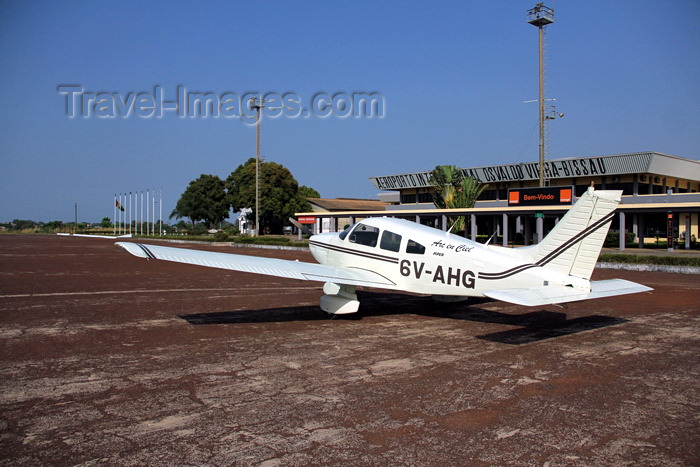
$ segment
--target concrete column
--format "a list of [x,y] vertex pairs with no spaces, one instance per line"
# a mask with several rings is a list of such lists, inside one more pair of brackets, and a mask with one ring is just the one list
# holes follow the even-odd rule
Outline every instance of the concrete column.
[[619,232],[619,248],[620,252],[625,250],[625,240],[626,234],[625,236],[626,231],[625,226],[625,213],[621,211],[619,213],[619,225],[620,223]]
[[475,214],[471,214],[471,239],[472,241],[476,241],[477,233],[476,216]]
[[544,218],[542,217],[537,217],[536,219],[537,239],[537,243],[539,243],[543,240],[544,236]]
[[421,219],[419,215],[415,215],[415,221],[418,225],[419,224],[421,223]]
[[639,238],[638,248],[644,248],[644,233],[645,235],[644,226],[644,215],[639,213],[638,218],[638,240]]
[[442,231],[446,231],[447,229],[447,216],[445,215],[441,215],[441,227]]
[[690,214],[686,212],[685,217],[685,249],[688,250],[690,249],[691,227],[691,223]]
[[524,228],[524,245],[526,246],[530,245],[531,238],[531,234],[530,219],[527,217],[525,217]]
[[502,213],[502,223],[503,227],[502,229],[503,235],[502,233],[503,238],[502,245],[505,247],[509,246],[508,245],[508,216],[506,213]]

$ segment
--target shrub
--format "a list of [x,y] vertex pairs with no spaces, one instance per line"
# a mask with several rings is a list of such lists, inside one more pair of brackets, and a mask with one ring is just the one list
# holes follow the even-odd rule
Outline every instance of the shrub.
[[222,231],[218,231],[214,236],[214,241],[217,242],[224,242],[228,241],[229,237],[229,236],[226,232]]
[[[612,231],[611,229],[608,233],[604,242],[604,247],[614,247],[619,246],[619,242],[620,238],[619,235],[619,231]],[[633,243],[636,235],[632,232],[626,231],[625,236],[625,242],[627,246]]]

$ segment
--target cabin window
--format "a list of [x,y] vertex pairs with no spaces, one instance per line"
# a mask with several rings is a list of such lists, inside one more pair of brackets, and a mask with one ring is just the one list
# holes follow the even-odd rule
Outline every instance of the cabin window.
[[417,242],[416,242],[412,240],[408,240],[406,249],[406,253],[411,254],[424,254],[425,252],[425,247]]
[[344,230],[339,234],[339,238],[342,240],[344,240],[353,228],[354,228],[355,224],[352,224]]
[[377,244],[379,233],[379,229],[375,227],[369,226],[363,224],[359,224],[352,232],[348,238],[350,242],[371,247],[375,247]]
[[399,252],[400,245],[402,236],[389,231],[384,231],[381,238],[380,247],[385,250],[396,252]]

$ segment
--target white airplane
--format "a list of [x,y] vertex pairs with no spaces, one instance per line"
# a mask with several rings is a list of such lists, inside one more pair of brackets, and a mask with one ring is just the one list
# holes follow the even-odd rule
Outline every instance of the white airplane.
[[520,305],[538,306],[648,291],[653,289],[636,283],[620,279],[589,281],[621,195],[622,191],[595,191],[591,186],[539,244],[513,249],[482,244],[410,221],[385,217],[366,219],[349,227],[341,233],[324,233],[312,236],[309,242],[310,249],[318,264],[295,261],[122,242],[115,244],[135,256],[295,279],[324,282],[320,307],[329,314],[355,313],[360,306],[355,291],[357,287],[373,287],[432,295],[438,300],[457,301],[473,297],[487,297]]

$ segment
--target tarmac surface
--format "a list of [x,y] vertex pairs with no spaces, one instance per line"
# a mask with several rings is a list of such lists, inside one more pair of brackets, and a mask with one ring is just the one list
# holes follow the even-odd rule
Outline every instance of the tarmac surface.
[[[367,290],[358,293],[361,304],[358,316],[330,320],[318,307],[322,284],[139,259],[113,247],[114,240],[64,237],[0,235],[0,465],[368,465],[573,465],[700,465],[700,282],[697,275],[597,270],[593,279],[620,277],[654,287],[653,292],[571,304],[567,309],[552,307],[527,308],[483,299],[449,306],[422,296]],[[235,253],[313,261],[308,252],[236,248]],[[231,247],[195,245],[197,249],[232,251]]]

